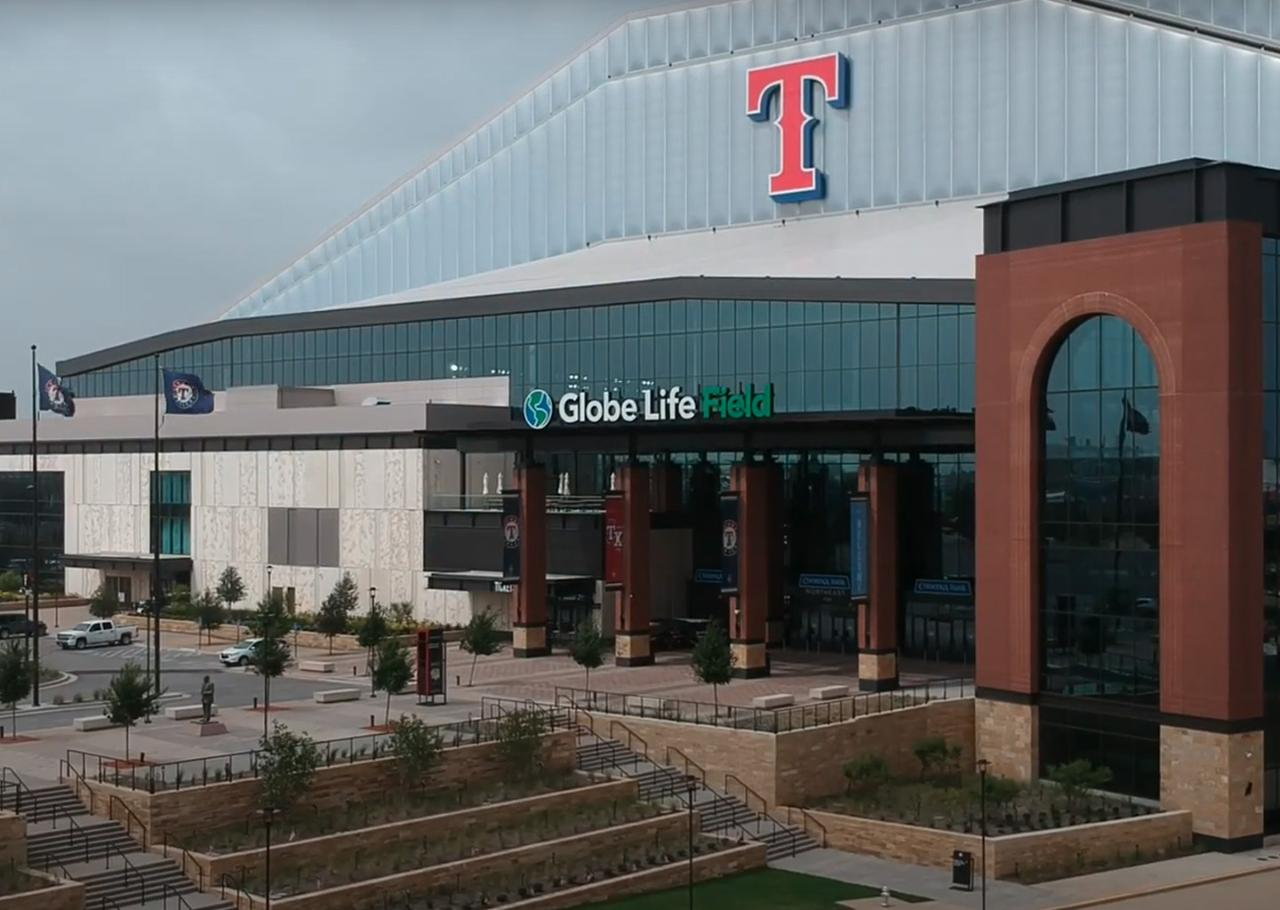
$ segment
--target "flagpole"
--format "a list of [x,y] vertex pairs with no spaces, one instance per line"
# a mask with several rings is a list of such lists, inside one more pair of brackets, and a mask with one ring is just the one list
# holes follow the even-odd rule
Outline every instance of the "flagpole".
[[30,577],[32,596],[32,628],[29,633],[32,644],[32,707],[40,707],[39,635],[36,634],[39,627],[39,590],[40,566],[38,536],[39,530],[38,459],[38,418],[39,396],[37,362],[37,345],[31,344],[32,381],[32,447],[31,470],[32,496],[32,561]]
[[153,575],[152,583],[153,589],[152,603],[153,613],[154,686],[157,697],[161,693],[160,620],[162,602],[161,585],[160,538],[159,504],[160,500],[160,404],[161,377],[158,353],[154,358],[155,374],[154,422],[154,455],[153,478],[151,486],[151,508]]

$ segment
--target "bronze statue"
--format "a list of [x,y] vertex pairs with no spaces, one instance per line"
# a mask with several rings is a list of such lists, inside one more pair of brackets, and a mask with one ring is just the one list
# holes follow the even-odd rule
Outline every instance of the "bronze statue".
[[208,675],[205,675],[201,690],[201,700],[203,712],[201,723],[206,724],[211,722],[215,691],[215,687]]

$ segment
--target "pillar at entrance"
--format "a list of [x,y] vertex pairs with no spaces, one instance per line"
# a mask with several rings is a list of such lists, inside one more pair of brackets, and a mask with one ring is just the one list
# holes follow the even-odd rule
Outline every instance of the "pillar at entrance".
[[734,661],[733,676],[753,678],[769,675],[769,663],[766,648],[766,634],[771,586],[769,578],[771,563],[768,552],[772,534],[769,525],[769,483],[772,466],[761,463],[741,463],[732,467],[731,488],[739,494],[738,541],[738,593],[730,597],[730,643]]
[[518,467],[514,473],[520,499],[520,580],[514,587],[515,616],[513,623],[513,651],[516,657],[535,657],[549,654],[547,635],[547,601],[546,494],[547,476],[545,468],[537,464]]
[[862,466],[859,472],[859,490],[869,494],[870,504],[869,552],[870,572],[868,602],[863,608],[862,627],[859,631],[859,688],[863,691],[880,691],[897,688],[899,679],[898,660],[898,552],[897,493],[898,471],[895,463],[875,461]]
[[783,562],[785,517],[784,512],[783,475],[781,465],[769,461],[766,465],[768,475],[766,484],[767,496],[766,526],[768,530],[769,586],[769,597],[766,627],[766,643],[768,648],[781,647],[784,641],[785,623],[785,575]]
[[650,471],[644,464],[626,464],[619,473],[623,497],[623,587],[616,601],[615,650],[616,664],[623,667],[648,665],[654,662],[650,641]]

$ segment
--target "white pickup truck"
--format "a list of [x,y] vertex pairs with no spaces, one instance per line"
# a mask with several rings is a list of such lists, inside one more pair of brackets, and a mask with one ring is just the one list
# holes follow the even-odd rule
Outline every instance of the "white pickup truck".
[[80,623],[69,630],[58,632],[56,638],[58,646],[63,649],[73,648],[78,649],[101,645],[129,645],[137,634],[137,626],[119,626],[114,624],[112,620],[92,620]]

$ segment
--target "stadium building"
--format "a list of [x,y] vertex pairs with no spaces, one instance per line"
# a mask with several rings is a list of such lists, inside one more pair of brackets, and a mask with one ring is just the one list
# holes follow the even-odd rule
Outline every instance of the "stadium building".
[[[163,583],[206,587],[233,564],[255,592],[277,587],[297,610],[313,610],[345,570],[382,602],[410,602],[420,619],[456,623],[491,609],[511,631],[517,655],[544,654],[554,635],[592,617],[614,638],[621,665],[652,661],[651,622],[677,616],[724,618],[741,675],[766,675],[773,647],[854,652],[863,689],[894,687],[902,659],[975,665],[979,748],[998,772],[1029,779],[1079,756],[1110,766],[1115,790],[1194,810],[1197,834],[1221,848],[1249,847],[1280,827],[1280,286],[1280,75],[1280,4],[1271,0],[959,0],[741,0],[679,9],[622,23],[211,322],[71,357],[56,368],[77,397],[77,415],[40,421],[41,544],[47,569],[78,593],[103,585],[130,601],[150,594],[152,533],[160,538]],[[20,564],[29,546],[30,425],[0,424],[0,557]],[[216,395],[213,414],[164,417],[158,474],[153,473],[154,411],[161,367],[197,374]]]

